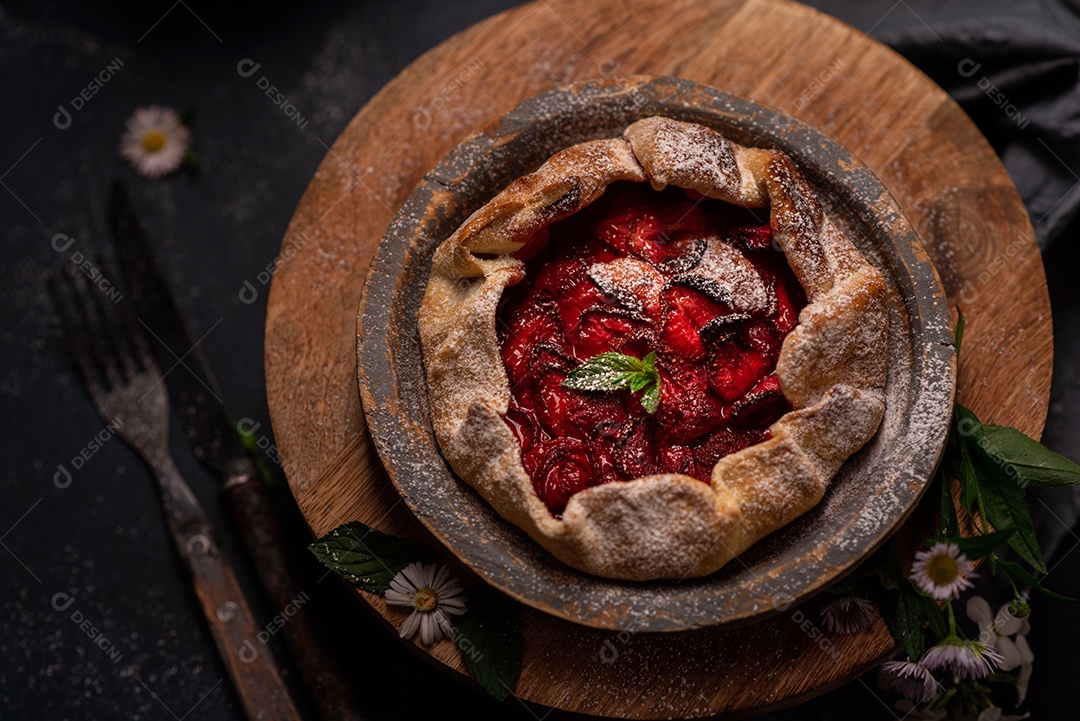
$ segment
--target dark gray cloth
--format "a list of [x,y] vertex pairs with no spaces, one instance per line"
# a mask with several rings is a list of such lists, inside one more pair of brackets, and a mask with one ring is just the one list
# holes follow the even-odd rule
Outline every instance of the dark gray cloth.
[[897,50],[945,89],[973,119],[1001,157],[1026,204],[1042,248],[1059,239],[1080,206],[1080,71],[1080,2],[1052,2],[1048,0],[963,0],[946,3],[923,0],[886,0],[857,4],[825,0],[811,4],[851,23]]

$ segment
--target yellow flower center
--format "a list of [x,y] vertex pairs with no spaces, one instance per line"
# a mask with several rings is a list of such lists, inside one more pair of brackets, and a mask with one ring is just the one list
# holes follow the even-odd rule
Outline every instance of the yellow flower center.
[[438,605],[438,595],[431,589],[426,588],[418,590],[413,603],[415,609],[421,612],[429,613],[435,610]]
[[938,586],[945,586],[955,581],[960,574],[960,567],[956,560],[952,556],[943,553],[936,555],[929,559],[926,570],[927,575],[934,584]]
[[162,149],[166,141],[166,137],[164,133],[158,130],[151,130],[144,135],[141,142],[143,149],[148,152],[156,152]]

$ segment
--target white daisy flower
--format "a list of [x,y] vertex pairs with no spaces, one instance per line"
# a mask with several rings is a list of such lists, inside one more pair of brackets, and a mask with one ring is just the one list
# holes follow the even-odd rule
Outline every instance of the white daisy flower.
[[120,154],[131,163],[141,175],[154,179],[175,171],[181,166],[190,144],[190,132],[181,122],[174,109],[156,106],[140,108],[126,121],[126,131],[121,135]]
[[1024,635],[1018,634],[1015,638],[1015,645],[1020,655],[1020,671],[1016,681],[1018,696],[1017,706],[1022,704],[1025,700],[1033,668],[1034,654]]
[[966,611],[969,618],[979,626],[981,635],[979,639],[989,643],[994,643],[994,639],[1014,635],[1019,633],[1025,635],[1030,632],[1030,623],[1028,617],[1018,617],[1012,613],[1013,607],[1012,603],[1003,604],[995,616],[992,612],[988,602],[980,596],[972,596],[966,604]]
[[[1028,662],[1017,641],[1031,631],[1029,617],[1019,618],[1012,614],[1012,603],[1003,604],[997,614],[993,615],[987,601],[981,597],[976,596],[969,599],[966,609],[968,617],[980,626],[979,640],[985,644],[994,646],[1003,658],[998,665],[999,670],[1009,672]],[[1017,640],[1013,640],[1010,636],[1016,636]]]
[[925,652],[920,664],[932,670],[948,669],[961,678],[976,679],[983,678],[989,673],[1002,661],[1002,657],[994,647],[977,641],[964,640],[954,636],[950,636]]
[[836,634],[848,634],[857,633],[864,630],[870,626],[876,617],[876,610],[874,604],[867,600],[852,596],[845,596],[825,604],[821,609],[824,624],[827,630]]
[[917,704],[924,703],[936,697],[939,693],[941,688],[939,682],[935,679],[930,670],[921,664],[909,661],[889,661],[882,664],[881,670],[887,683],[895,690]]
[[959,593],[973,585],[969,579],[977,577],[970,562],[955,543],[937,542],[930,549],[917,552],[912,567],[910,577],[922,590],[936,600],[950,600],[957,597]]
[[464,614],[466,598],[462,595],[462,587],[457,579],[449,577],[450,570],[447,565],[411,563],[391,580],[390,587],[384,594],[388,605],[413,607],[413,613],[405,620],[400,630],[400,638],[411,639],[419,629],[422,644],[429,645],[440,640],[445,636],[453,636],[453,631],[447,614],[456,615]]

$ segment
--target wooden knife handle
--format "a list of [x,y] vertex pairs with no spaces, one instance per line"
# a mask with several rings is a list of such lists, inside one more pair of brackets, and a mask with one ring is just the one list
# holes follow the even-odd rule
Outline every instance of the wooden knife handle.
[[143,456],[153,469],[160,489],[168,527],[178,553],[190,573],[193,586],[207,621],[220,657],[226,667],[249,721],[302,721],[269,648],[260,647],[258,636],[261,630],[247,602],[229,561],[215,538],[208,518],[169,455],[162,452]]
[[260,631],[235,576],[207,528],[186,537],[186,559],[192,574],[194,587],[207,619],[220,656],[226,665],[247,716],[252,721],[303,721],[294,705],[269,648],[259,643],[258,636]]
[[333,655],[315,626],[314,613],[309,606],[310,594],[300,588],[297,579],[301,577],[298,563],[274,513],[269,492],[260,478],[252,473],[226,483],[223,494],[247,551],[257,570],[261,583],[277,614],[265,632],[282,633],[305,685],[321,719],[325,721],[364,721],[357,700]]

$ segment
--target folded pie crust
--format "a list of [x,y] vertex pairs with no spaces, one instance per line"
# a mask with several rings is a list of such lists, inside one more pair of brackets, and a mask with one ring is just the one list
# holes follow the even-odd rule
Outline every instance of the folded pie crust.
[[[433,427],[442,452],[458,476],[475,488],[495,509],[567,565],[600,576],[627,580],[676,579],[710,574],[757,541],[817,505],[841,464],[873,436],[883,417],[888,314],[883,277],[831,221],[791,158],[780,151],[739,146],[705,126],[652,116],[631,124],[619,138],[583,142],[557,153],[533,173],[517,179],[478,211],[437,248],[418,320]],[[793,409],[770,426],[771,438],[719,459],[707,484],[686,475],[661,474],[591,487],[572,495],[561,518],[554,517],[536,493],[521,460],[521,448],[504,419],[512,397],[496,334],[496,310],[504,289],[524,279],[525,263],[513,257],[536,233],[593,202],[614,181],[650,182],[657,190],[673,184],[738,206],[769,208],[771,231],[809,299],[796,326],[784,340],[776,369],[781,388]]]

